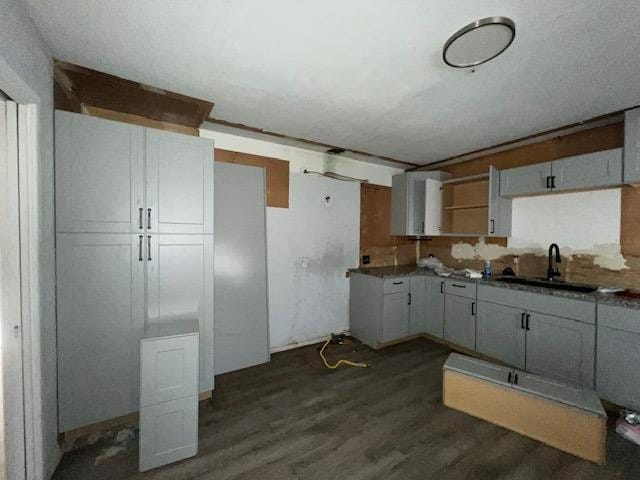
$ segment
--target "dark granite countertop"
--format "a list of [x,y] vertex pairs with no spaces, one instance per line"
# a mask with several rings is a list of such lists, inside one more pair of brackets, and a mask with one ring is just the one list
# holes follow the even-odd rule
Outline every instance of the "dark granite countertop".
[[[599,292],[585,293],[557,290],[541,287],[501,282],[494,279],[472,279],[459,275],[454,274],[450,276],[441,278],[453,278],[473,282],[479,285],[486,285],[514,290],[592,302],[596,302],[607,305],[629,308],[640,309],[640,299],[629,298],[621,297],[611,293],[603,293]],[[369,267],[350,269],[349,272],[354,273],[375,276],[379,278],[385,278],[404,277],[418,275],[438,276],[434,271],[414,265],[402,265],[393,267]]]

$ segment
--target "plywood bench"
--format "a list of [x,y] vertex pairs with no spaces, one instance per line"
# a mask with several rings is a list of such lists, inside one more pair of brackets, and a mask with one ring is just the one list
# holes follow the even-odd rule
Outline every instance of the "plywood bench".
[[511,430],[577,456],[599,464],[604,464],[606,457],[606,414],[595,392],[573,387],[541,377],[458,354],[452,353],[443,366],[443,401],[445,405]]

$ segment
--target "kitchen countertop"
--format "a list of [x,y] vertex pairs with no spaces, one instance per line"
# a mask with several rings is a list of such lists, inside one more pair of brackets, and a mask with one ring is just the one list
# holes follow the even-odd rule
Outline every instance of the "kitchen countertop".
[[[494,279],[471,279],[461,275],[452,274],[448,277],[440,276],[444,279],[449,278],[473,282],[479,285],[485,285],[514,290],[579,300],[593,302],[609,305],[629,308],[640,309],[640,299],[628,298],[622,297],[609,293],[594,292],[590,293],[585,293],[566,291],[534,286],[501,282]],[[349,269],[349,273],[354,274],[361,274],[374,276],[380,278],[387,278],[408,277],[417,275],[438,276],[434,271],[414,265],[403,265],[392,267],[369,267]]]

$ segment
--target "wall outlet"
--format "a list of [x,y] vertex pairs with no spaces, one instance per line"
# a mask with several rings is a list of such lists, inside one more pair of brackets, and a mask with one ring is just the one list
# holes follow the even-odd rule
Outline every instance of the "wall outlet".
[[362,258],[362,264],[367,265],[365,264],[369,264],[371,259],[370,260],[370,255],[363,255]]

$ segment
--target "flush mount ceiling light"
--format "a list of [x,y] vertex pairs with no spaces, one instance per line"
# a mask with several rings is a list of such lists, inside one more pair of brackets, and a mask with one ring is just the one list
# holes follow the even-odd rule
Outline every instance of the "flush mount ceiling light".
[[511,19],[499,16],[485,18],[473,22],[454,33],[446,42],[443,49],[443,60],[449,66],[457,68],[465,68],[480,65],[496,57],[506,50],[514,40],[516,28],[514,23]]

